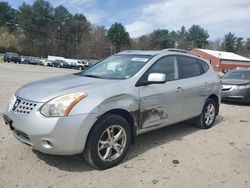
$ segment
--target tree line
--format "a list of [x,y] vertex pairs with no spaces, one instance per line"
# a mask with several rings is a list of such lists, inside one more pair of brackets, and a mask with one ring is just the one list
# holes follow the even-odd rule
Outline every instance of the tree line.
[[209,41],[209,34],[207,30],[198,25],[193,25],[187,29],[183,26],[178,31],[170,31],[166,29],[157,29],[148,34],[135,38],[131,38],[125,28],[121,23],[114,23],[108,29],[103,26],[96,25],[92,23],[82,14],[73,14],[69,12],[67,8],[61,5],[53,7],[49,1],[43,0],[36,0],[31,4],[24,3],[17,9],[12,8],[7,2],[0,2],[0,52],[11,51],[18,52],[23,55],[29,55],[43,57],[47,57],[47,55],[53,55],[74,58],[100,59],[123,50],[133,49],[150,50],[158,50],[166,48],[178,48],[186,50],[190,50],[194,48],[203,48],[233,52],[250,57],[250,38],[245,39],[230,32],[221,40]]

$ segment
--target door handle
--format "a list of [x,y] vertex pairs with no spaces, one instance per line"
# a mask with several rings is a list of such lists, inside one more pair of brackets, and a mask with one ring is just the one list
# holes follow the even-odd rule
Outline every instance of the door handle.
[[204,85],[208,85],[208,82],[204,82]]
[[183,92],[183,88],[181,87],[177,87],[176,92],[178,93],[182,93]]

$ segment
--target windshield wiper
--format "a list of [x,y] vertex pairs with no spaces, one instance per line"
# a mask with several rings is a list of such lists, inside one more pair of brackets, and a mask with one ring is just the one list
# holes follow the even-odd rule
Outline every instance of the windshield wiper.
[[94,75],[82,75],[82,76],[95,78],[102,78],[102,77]]

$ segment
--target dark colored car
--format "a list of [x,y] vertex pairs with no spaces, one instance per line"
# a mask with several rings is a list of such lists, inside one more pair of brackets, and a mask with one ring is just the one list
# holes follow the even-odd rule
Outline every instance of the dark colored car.
[[25,57],[25,59],[23,61],[24,64],[41,65],[42,66],[45,64],[37,57]]
[[4,62],[8,62],[21,63],[21,57],[16,53],[10,52],[6,52],[4,55]]
[[35,58],[31,58],[28,64],[37,65],[43,66],[45,64],[39,59]]
[[243,102],[246,103],[250,103],[250,70],[246,69],[242,69],[240,70],[236,70],[232,71],[225,75],[222,79],[222,100],[226,101],[226,100]]
[[51,66],[61,68],[70,68],[70,66],[66,61],[62,60],[54,60],[51,64]]

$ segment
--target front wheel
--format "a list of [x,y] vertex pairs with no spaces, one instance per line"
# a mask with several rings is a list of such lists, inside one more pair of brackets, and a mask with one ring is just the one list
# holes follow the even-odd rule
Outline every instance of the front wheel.
[[131,130],[129,124],[126,119],[120,116],[112,114],[109,114],[100,119],[94,126],[89,135],[86,147],[84,154],[85,160],[91,165],[96,168],[101,169],[105,169],[110,168],[119,164],[123,160],[127,153],[129,149],[131,142]]
[[218,106],[216,104],[213,99],[208,98],[205,103],[201,115],[196,118],[195,119],[195,123],[199,128],[203,129],[207,129],[213,126],[216,118],[216,114]]

